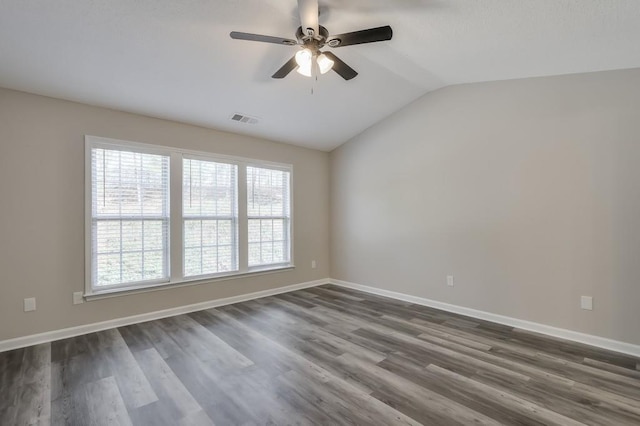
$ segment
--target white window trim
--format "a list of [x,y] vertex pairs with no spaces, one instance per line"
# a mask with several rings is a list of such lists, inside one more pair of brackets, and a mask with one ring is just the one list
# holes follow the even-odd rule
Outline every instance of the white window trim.
[[[293,224],[293,190],[292,183],[293,175],[290,171],[289,182],[289,203],[290,201],[289,217],[283,216],[272,216],[273,219],[287,219],[289,223],[288,229],[284,229],[288,237],[287,245],[290,261],[277,264],[262,264],[250,266],[248,270],[260,270],[265,268],[276,267],[279,265],[286,266],[293,263],[293,240],[292,236]],[[245,211],[245,224],[248,225],[249,219],[269,219],[269,217],[261,216],[249,216]],[[265,166],[255,163],[247,163],[246,166],[260,168],[269,168],[279,170],[285,170],[277,168]],[[243,190],[247,191],[247,184]],[[247,194],[245,193],[245,199],[247,198]],[[244,176],[246,184],[246,175]],[[245,166],[244,171],[246,173],[246,168]],[[247,206],[245,203],[245,209]]]
[[[294,245],[293,232],[294,226],[293,165],[227,155],[204,152],[95,136],[85,134],[85,298],[89,300],[126,294],[130,294],[204,283],[222,281],[254,275],[290,270],[294,269]],[[97,289],[92,286],[92,175],[91,154],[92,148],[102,148],[165,155],[170,156],[169,207],[170,212],[169,225],[169,279],[151,282],[111,285],[103,289]],[[238,271],[196,276],[185,278],[183,271],[183,219],[182,212],[183,158],[188,158],[231,163],[238,166],[237,184],[238,212]],[[248,228],[246,170],[247,166],[275,169],[289,172],[290,209],[289,228],[289,263],[248,267]]]
[[[232,255],[237,257],[236,262],[238,269],[234,271],[228,271],[210,274],[203,274],[185,277],[185,267],[184,263],[185,257],[185,251],[183,246],[181,250],[182,257],[181,264],[181,271],[182,281],[187,281],[216,278],[224,276],[240,274],[242,272],[240,260],[240,254],[241,250],[240,243],[241,241],[239,233],[241,218],[239,212],[241,202],[240,195],[240,173],[242,162],[228,160],[220,158],[220,156],[203,156],[202,153],[195,155],[183,153],[181,156],[181,167],[185,164],[183,160],[192,160],[222,162],[232,164],[237,167],[236,174],[236,192],[235,194],[238,210],[235,217],[228,217],[236,222],[236,231],[232,237],[235,241],[237,245],[237,252]],[[182,214],[183,198],[182,189],[183,191],[183,171],[181,168],[180,186],[180,202],[181,212],[180,210],[182,231],[181,238],[181,244],[184,244],[184,226],[185,220],[197,219],[197,217],[186,217]],[[213,219],[216,217],[209,217],[203,216],[202,219]]]

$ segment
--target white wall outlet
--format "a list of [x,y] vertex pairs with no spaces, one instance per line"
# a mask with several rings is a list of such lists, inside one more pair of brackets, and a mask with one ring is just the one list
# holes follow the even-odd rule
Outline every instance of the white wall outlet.
[[588,310],[593,310],[593,297],[589,296],[581,296],[581,309]]
[[83,292],[74,292],[73,295],[73,304],[75,305],[84,303]]
[[315,269],[317,266],[316,262],[317,261],[313,260],[312,259],[311,264],[312,269]]
[[24,301],[24,310],[25,312],[34,311],[36,310],[36,299],[34,298],[25,298]]
[[453,287],[454,285],[454,276],[452,275],[448,275],[447,278],[447,286]]

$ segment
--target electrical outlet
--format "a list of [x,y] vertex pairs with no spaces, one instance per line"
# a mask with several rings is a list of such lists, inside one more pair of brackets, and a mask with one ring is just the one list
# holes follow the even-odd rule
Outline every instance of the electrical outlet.
[[34,298],[25,298],[24,301],[24,311],[26,312],[35,311],[36,309],[36,299]]
[[581,296],[581,309],[588,310],[593,310],[593,297],[589,296]]
[[83,292],[74,292],[73,295],[73,304],[75,305],[84,303]]
[[447,286],[453,287],[454,285],[454,276],[452,275],[448,275],[447,278]]
[[317,261],[313,260],[312,259],[311,264],[312,269],[315,269],[317,266],[316,262]]

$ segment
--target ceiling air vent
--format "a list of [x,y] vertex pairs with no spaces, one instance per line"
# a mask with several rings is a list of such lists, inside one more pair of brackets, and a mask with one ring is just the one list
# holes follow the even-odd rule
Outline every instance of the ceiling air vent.
[[235,113],[231,116],[231,120],[234,121],[242,123],[250,124],[254,124],[258,123],[258,118],[245,115],[237,113]]

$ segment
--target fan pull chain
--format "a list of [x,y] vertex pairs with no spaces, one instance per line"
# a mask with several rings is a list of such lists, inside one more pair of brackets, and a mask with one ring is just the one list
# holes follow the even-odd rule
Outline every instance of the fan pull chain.
[[315,55],[313,58],[311,70],[312,74],[312,76],[311,95],[313,95],[315,86],[318,80],[319,69],[318,69],[316,57]]

